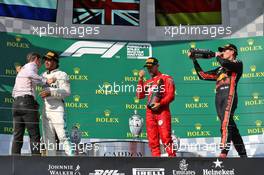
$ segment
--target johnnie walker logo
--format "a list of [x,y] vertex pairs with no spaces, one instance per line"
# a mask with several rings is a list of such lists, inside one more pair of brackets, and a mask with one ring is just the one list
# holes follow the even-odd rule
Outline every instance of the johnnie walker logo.
[[73,100],[69,102],[65,102],[65,107],[67,108],[82,109],[87,109],[89,108],[88,103],[81,102],[81,96],[77,95],[74,95],[72,99]]
[[88,75],[81,74],[81,69],[78,67],[74,67],[73,70],[73,74],[69,75],[68,75],[70,80],[86,81],[90,80],[88,79]]
[[107,123],[118,124],[119,122],[119,118],[115,116],[112,116],[111,113],[112,113],[111,110],[107,109],[105,111],[104,109],[103,116],[99,117],[96,117],[96,123]]

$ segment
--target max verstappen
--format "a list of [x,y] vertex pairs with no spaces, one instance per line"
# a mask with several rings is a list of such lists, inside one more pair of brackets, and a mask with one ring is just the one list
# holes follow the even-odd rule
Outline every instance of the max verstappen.
[[146,67],[151,77],[152,78],[144,82],[143,78],[145,73],[142,69],[139,73],[139,79],[137,92],[137,96],[140,100],[148,96],[146,114],[146,125],[147,135],[151,152],[153,157],[157,157],[161,156],[160,145],[160,138],[162,142],[169,157],[175,157],[176,153],[173,147],[173,143],[171,135],[171,115],[169,107],[170,104],[174,99],[175,86],[172,77],[161,73],[158,68],[159,66],[158,59],[151,57],[146,60],[144,67]]
[[240,157],[247,157],[246,149],[241,136],[235,122],[233,118],[235,110],[236,110],[238,101],[237,90],[237,86],[243,72],[243,63],[239,60],[237,60],[237,47],[232,44],[228,44],[223,47],[219,47],[215,55],[220,65],[220,67],[210,71],[204,72],[200,66],[197,60],[193,58],[193,54],[189,51],[188,56],[193,59],[193,63],[198,76],[202,80],[207,80],[216,81],[216,92],[215,103],[218,116],[221,122],[221,142],[220,146],[221,150],[220,158],[226,158],[231,145],[231,141],[233,142],[234,146]]

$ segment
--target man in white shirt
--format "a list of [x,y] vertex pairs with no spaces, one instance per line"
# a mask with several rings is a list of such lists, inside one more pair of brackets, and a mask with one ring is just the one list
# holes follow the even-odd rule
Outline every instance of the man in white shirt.
[[43,111],[42,116],[42,120],[43,136],[46,148],[46,152],[48,156],[55,156],[57,147],[55,139],[55,135],[56,133],[61,144],[63,142],[63,147],[67,155],[73,155],[73,152],[71,148],[71,144],[67,135],[66,128],[65,114],[64,105],[64,99],[70,95],[70,84],[68,76],[65,72],[58,70],[59,64],[59,58],[56,52],[49,51],[44,57],[45,63],[44,63],[47,70],[42,76],[45,78],[55,78],[57,81],[44,89],[40,94],[44,101]]
[[12,150],[12,154],[21,154],[21,149],[23,145],[23,139],[25,128],[27,128],[30,140],[31,151],[32,155],[40,155],[40,150],[39,148],[40,144],[39,121],[39,117],[38,108],[39,106],[36,100],[35,89],[37,85],[41,85],[50,84],[56,81],[55,79],[44,79],[37,74],[38,70],[41,66],[41,58],[39,54],[35,53],[29,53],[27,56],[27,61],[28,63],[23,66],[19,71],[16,77],[15,83],[12,94],[14,101],[12,109],[13,121],[13,126],[14,130],[13,135]]

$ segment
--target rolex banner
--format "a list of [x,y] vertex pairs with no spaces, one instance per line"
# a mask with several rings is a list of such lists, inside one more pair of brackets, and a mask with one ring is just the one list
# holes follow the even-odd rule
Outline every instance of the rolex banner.
[[[73,126],[79,127],[82,133],[82,138],[115,139],[132,139],[128,122],[135,109],[145,120],[146,100],[138,100],[135,94],[137,86],[138,74],[143,67],[146,57],[153,56],[159,59],[161,72],[172,76],[176,85],[175,100],[171,105],[172,119],[172,129],[179,138],[207,138],[220,136],[220,125],[215,108],[215,82],[199,80],[193,67],[192,61],[186,56],[189,48],[202,48],[217,51],[218,47],[230,43],[235,44],[239,49],[238,58],[244,62],[244,72],[238,86],[239,103],[234,118],[242,136],[259,135],[263,133],[264,101],[264,91],[263,87],[264,81],[264,38],[260,37],[237,39],[227,39],[206,41],[188,42],[154,42],[150,43],[101,41],[79,41],[75,40],[1,33],[0,38],[1,59],[0,72],[0,99],[1,103],[0,110],[0,134],[12,135],[12,117],[11,110],[13,99],[11,95],[16,74],[15,65],[25,65],[26,54],[33,51],[43,54],[50,50],[60,53],[60,69],[64,71],[69,75],[71,86],[71,96],[65,99],[67,124],[69,132]],[[219,66],[215,58],[208,60],[198,60],[204,70],[211,70]],[[145,124],[139,139],[146,139]],[[41,106],[43,101],[38,96],[38,101]],[[41,92],[41,87],[37,87],[37,93]],[[44,72],[44,65],[39,72]]]

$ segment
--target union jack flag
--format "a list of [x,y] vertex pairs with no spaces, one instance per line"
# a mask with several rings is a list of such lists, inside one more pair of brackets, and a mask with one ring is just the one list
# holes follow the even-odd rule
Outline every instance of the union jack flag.
[[89,24],[116,25],[135,26],[139,26],[139,12],[140,0],[74,0],[73,3],[73,23],[76,24]]

